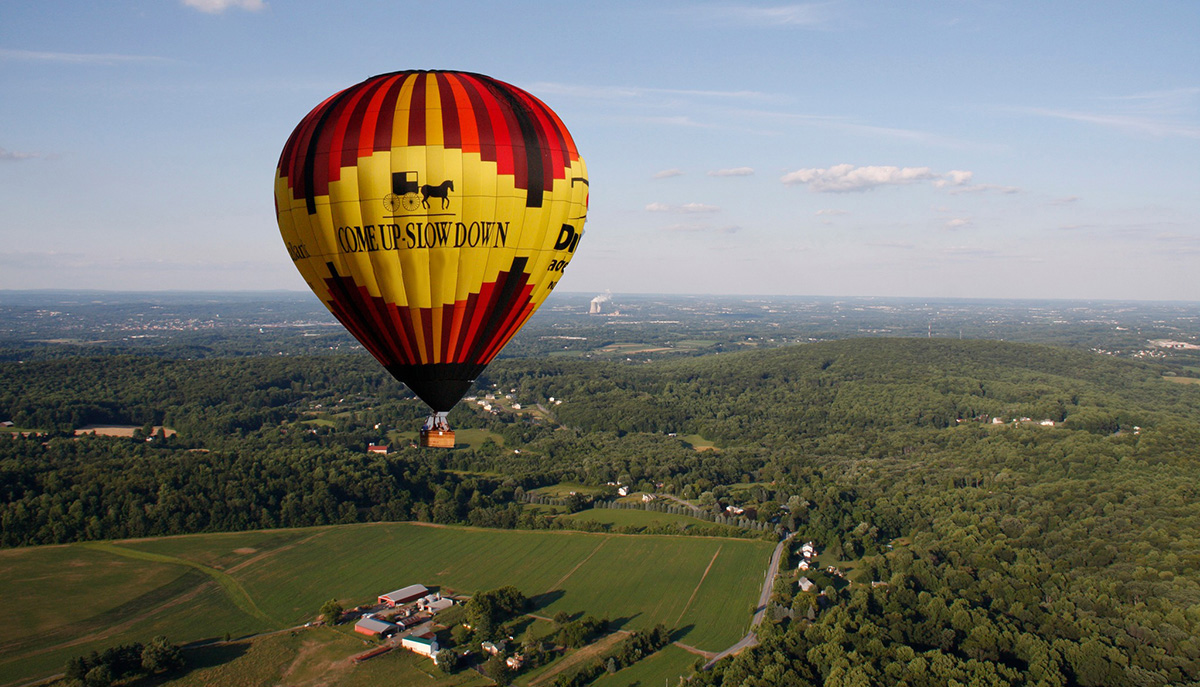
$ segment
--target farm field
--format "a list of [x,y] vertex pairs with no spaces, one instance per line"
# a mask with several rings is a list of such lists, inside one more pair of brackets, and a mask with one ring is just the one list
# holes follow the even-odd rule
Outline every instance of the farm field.
[[[461,594],[513,584],[534,601],[537,615],[548,617],[562,611],[609,617],[617,629],[638,630],[660,623],[677,630],[678,641],[706,651],[720,651],[744,635],[772,546],[764,541],[698,537],[598,534],[563,531],[516,531],[397,523],[197,535],[0,551],[0,595],[24,600],[0,611],[0,685],[11,685],[60,671],[68,658],[125,642],[145,641],[161,633],[179,644],[247,635],[298,626],[312,619],[323,601],[337,597],[346,607],[373,601],[378,594],[415,582]],[[285,641],[260,647],[257,639],[244,651],[300,652]],[[325,649],[305,645],[305,656],[319,657]],[[280,661],[263,659],[253,663],[264,670]],[[218,661],[205,669],[219,671],[229,667]]]
[[641,685],[652,687],[662,684],[672,686],[679,685],[679,677],[689,675],[700,657],[673,645],[668,645],[659,651],[627,668],[610,675],[604,674],[591,683],[592,687],[628,687],[632,685]]
[[196,569],[162,562],[132,559],[103,550],[74,545],[0,550],[0,597],[21,602],[0,605],[0,684],[12,684],[61,671],[68,658],[122,643],[144,641],[163,633],[176,643],[248,634],[270,629],[264,622],[240,611],[217,584]]

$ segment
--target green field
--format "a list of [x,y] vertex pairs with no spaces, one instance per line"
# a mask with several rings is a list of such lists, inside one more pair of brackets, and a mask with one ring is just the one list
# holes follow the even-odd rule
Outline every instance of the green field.
[[659,651],[627,668],[610,675],[606,673],[591,683],[592,687],[628,687],[632,685],[642,685],[646,687],[653,687],[664,684],[673,687],[679,684],[679,678],[691,674],[695,663],[701,657],[669,644]]
[[[560,611],[610,617],[616,627],[629,630],[646,629],[660,623],[678,630],[679,641],[706,651],[720,651],[743,636],[772,545],[762,541],[700,537],[616,535],[558,531],[518,531],[387,523],[379,524],[184,536],[119,542],[0,550],[0,596],[22,602],[2,605],[0,621],[0,684],[15,684],[59,671],[70,657],[124,642],[145,641],[161,633],[180,644],[298,626],[313,619],[322,601],[337,597],[346,607],[373,601],[378,594],[413,583],[465,593],[513,584],[534,601],[537,615],[549,617]],[[645,511],[610,511],[645,515]]]
[[6,685],[61,671],[68,658],[123,643],[146,640],[163,633],[176,642],[221,638],[227,633],[238,636],[270,629],[268,624],[240,610],[216,582],[196,568],[161,562],[132,559],[106,551],[74,545],[0,550],[0,597],[21,602],[0,604],[0,675]]
[[578,494],[591,495],[602,494],[607,490],[603,487],[589,486],[577,483],[564,482],[531,490],[529,493],[556,498],[565,498],[573,492]]
[[714,443],[697,434],[690,434],[686,435],[679,435],[678,438],[692,447],[697,450],[717,450]]
[[567,516],[563,516],[563,520],[573,520],[594,522],[608,524],[615,528],[626,526],[637,527],[672,526],[682,531],[692,527],[717,528],[729,536],[737,536],[743,531],[734,527],[724,526],[688,515],[633,509],[606,509],[590,509]]

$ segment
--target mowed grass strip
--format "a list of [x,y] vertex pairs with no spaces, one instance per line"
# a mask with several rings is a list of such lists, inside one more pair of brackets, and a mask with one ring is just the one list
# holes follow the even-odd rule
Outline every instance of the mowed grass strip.
[[273,551],[319,533],[312,528],[296,529],[259,530],[244,532],[185,535],[133,540],[120,540],[113,543],[124,548],[154,553],[190,561],[219,570],[225,570],[245,563],[256,555]]
[[118,546],[114,544],[101,542],[91,542],[79,545],[83,547],[96,549],[135,559],[161,563],[181,565],[197,570],[209,576],[223,589],[230,599],[240,610],[269,624],[275,622],[261,611],[252,599],[235,579],[223,572],[211,567],[187,559]]

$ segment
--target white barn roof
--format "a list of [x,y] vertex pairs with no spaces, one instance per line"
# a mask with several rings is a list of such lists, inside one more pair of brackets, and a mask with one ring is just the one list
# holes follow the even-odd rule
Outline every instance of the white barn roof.
[[364,618],[355,623],[355,629],[361,628],[376,633],[383,633],[392,630],[397,629],[397,625],[392,623],[371,618]]
[[414,584],[401,589],[396,590],[380,596],[381,599],[385,597],[395,602],[420,597],[426,595],[429,591],[423,584]]

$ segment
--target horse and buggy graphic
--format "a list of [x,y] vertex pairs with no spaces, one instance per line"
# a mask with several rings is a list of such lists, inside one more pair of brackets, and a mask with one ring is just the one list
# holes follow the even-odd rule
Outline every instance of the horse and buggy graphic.
[[421,209],[430,209],[429,198],[437,198],[441,200],[441,209],[449,208],[449,192],[454,190],[453,180],[446,180],[437,185],[420,185],[417,171],[392,172],[392,192],[386,195],[383,200],[385,208],[393,213],[402,209],[411,212]]

